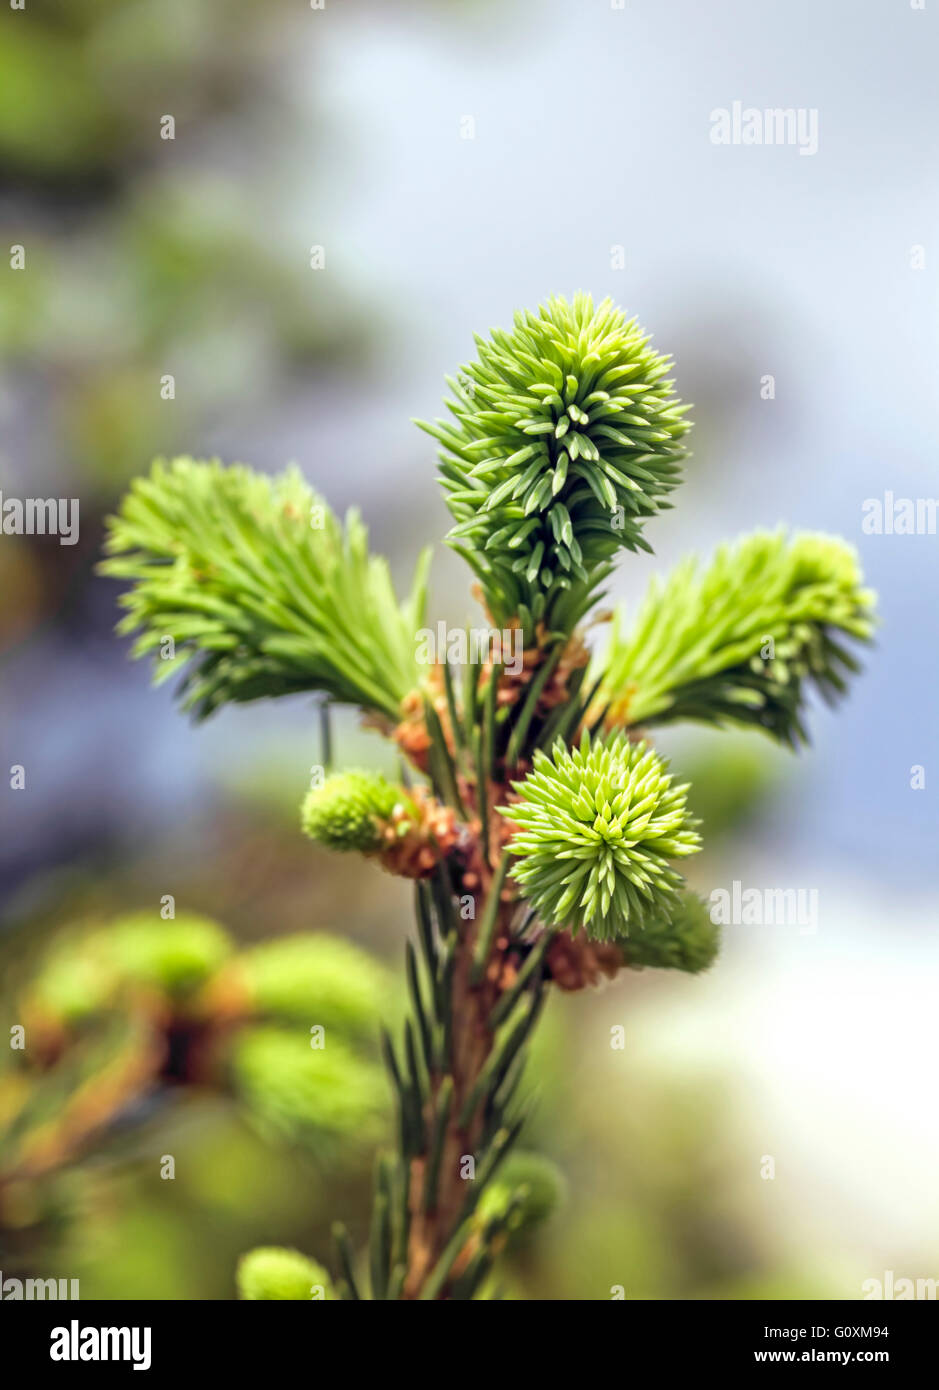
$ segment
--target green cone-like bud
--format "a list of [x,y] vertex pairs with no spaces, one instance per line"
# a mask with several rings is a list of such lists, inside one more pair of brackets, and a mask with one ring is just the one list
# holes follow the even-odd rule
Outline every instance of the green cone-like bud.
[[310,1032],[283,1029],[271,1025],[247,1028],[240,1033],[232,1046],[231,1065],[235,1089],[262,1130],[299,1140],[324,1154],[370,1144],[380,1135],[387,1107],[385,1076],[378,1062],[354,1052],[334,1031],[326,1028],[324,1047],[312,1047]]
[[171,993],[185,993],[201,985],[221,964],[231,951],[230,941],[224,930],[212,920],[195,914],[182,914],[173,919],[163,920],[151,913],[141,913],[117,923],[109,934],[104,932],[101,939],[121,971],[130,978],[151,982]]
[[134,914],[117,920],[112,925],[67,938],[53,949],[28,992],[30,1005],[46,1016],[73,1023],[107,1008],[127,984],[146,984],[172,995],[185,995],[200,986],[230,954],[231,944],[224,930],[211,919],[188,913],[166,921],[153,912]]
[[477,1216],[484,1223],[490,1219],[504,1217],[514,1197],[521,1195],[521,1200],[512,1213],[510,1227],[514,1231],[528,1230],[547,1219],[566,1197],[566,1182],[562,1173],[553,1162],[541,1155],[524,1151],[515,1151],[506,1158],[484,1191],[477,1207]]
[[682,894],[669,915],[646,921],[640,930],[632,930],[628,937],[617,942],[629,967],[671,968],[694,974],[707,969],[719,954],[720,930],[711,920],[708,907],[697,895],[689,892]]
[[631,743],[623,734],[591,742],[585,731],[580,747],[569,752],[559,740],[550,758],[540,751],[535,754],[533,771],[524,781],[512,784],[522,800],[499,810],[519,828],[506,848],[522,858],[512,871],[525,897],[545,923],[569,927],[575,933],[582,924],[593,939],[609,940],[642,926],[647,920],[668,914],[683,878],[668,862],[698,851],[701,842],[686,803],[687,786],[674,784],[666,762],[644,743]]
[[265,942],[245,952],[230,967],[246,988],[252,1011],[288,1022],[305,1024],[319,1023],[327,1028],[336,1027],[345,1036],[373,1037],[377,1018],[387,1003],[393,987],[387,972],[374,958],[350,942],[323,933],[300,934]]
[[641,536],[642,521],[661,508],[680,478],[681,439],[690,427],[667,379],[671,361],[653,351],[646,333],[608,300],[595,307],[589,295],[576,294],[572,302],[554,297],[535,312],[518,312],[512,332],[494,331],[488,340],[477,336],[478,358],[449,383],[454,399],[446,402],[454,420],[420,425],[442,443],[440,474],[450,510],[457,522],[448,539],[472,565],[481,580],[490,614],[499,622],[519,616],[526,630],[543,618],[550,626],[569,630],[581,615],[591,591],[619,547],[650,549]]
[[53,948],[27,992],[27,1004],[30,1011],[65,1024],[75,1024],[100,1012],[110,1005],[121,982],[113,963],[92,947],[95,938],[72,939]]
[[801,715],[806,689],[814,684],[826,699],[832,700],[846,689],[846,676],[858,667],[841,638],[869,641],[874,628],[874,595],[864,587],[855,550],[836,538],[808,532],[789,536],[782,532],[760,532],[720,547],[705,570],[692,558],[681,562],[664,581],[653,582],[629,634],[615,630],[607,657],[602,700],[611,703],[611,721],[632,726],[684,719],[755,726],[792,745],[807,740]]
[[295,1250],[279,1247],[260,1247],[242,1256],[238,1263],[236,1276],[239,1297],[244,1300],[320,1300],[335,1301],[336,1297],[328,1274],[319,1264]]
[[302,828],[307,835],[330,849],[344,851],[373,852],[381,846],[381,826],[389,821],[397,804],[407,802],[406,795],[399,786],[393,785],[380,775],[353,771],[334,775],[308,793],[302,808]]

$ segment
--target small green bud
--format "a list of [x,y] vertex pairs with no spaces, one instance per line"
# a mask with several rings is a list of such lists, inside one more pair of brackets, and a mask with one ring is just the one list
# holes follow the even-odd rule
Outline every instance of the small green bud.
[[387,1105],[385,1076],[378,1062],[355,1052],[329,1028],[322,1036],[323,1046],[310,1046],[320,1040],[300,1032],[265,1025],[243,1029],[233,1045],[231,1061],[235,1089],[255,1120],[265,1132],[283,1136],[324,1152],[366,1146],[377,1139],[382,1131]]
[[236,1279],[240,1298],[244,1300],[288,1300],[292,1301],[315,1300],[335,1301],[336,1297],[329,1275],[319,1264],[295,1250],[279,1247],[260,1247],[242,1256],[238,1263]]
[[711,921],[708,907],[695,893],[684,893],[670,916],[664,916],[659,920],[648,920],[640,929],[617,941],[628,966],[633,968],[652,967],[677,969],[694,974],[707,969],[717,957],[720,940],[719,928]]
[[152,912],[133,914],[102,928],[67,937],[53,949],[30,990],[30,1002],[39,1012],[72,1024],[107,1009],[127,984],[146,984],[172,995],[183,995],[199,987],[230,954],[231,946],[225,931],[212,920],[189,913],[166,921]]
[[566,1180],[555,1164],[541,1155],[523,1151],[516,1151],[508,1156],[482,1194],[477,1209],[477,1215],[483,1223],[491,1219],[503,1217],[508,1210],[513,1199],[520,1194],[521,1198],[510,1219],[510,1230],[519,1232],[530,1229],[547,1219],[566,1198]]
[[265,942],[243,953],[231,968],[245,983],[253,1012],[290,1022],[317,1022],[328,1028],[335,1027],[347,1035],[372,1036],[377,1018],[393,989],[387,971],[373,958],[351,942],[322,933],[299,934]]
[[321,787],[315,788],[308,793],[302,808],[302,827],[306,834],[328,848],[340,851],[374,852],[381,847],[381,827],[389,821],[396,806],[407,799],[401,789],[377,774],[353,771],[338,774],[327,779]]
[[221,927],[210,919],[193,914],[184,914],[169,920],[158,919],[151,912],[124,919],[101,937],[119,970],[129,978],[154,984],[172,994],[188,992],[202,984],[222,963],[231,951],[229,938]]
[[71,1025],[93,1016],[109,1006],[119,982],[113,964],[91,954],[83,941],[71,941],[53,952],[32,984],[28,996],[29,1006],[40,1014]]

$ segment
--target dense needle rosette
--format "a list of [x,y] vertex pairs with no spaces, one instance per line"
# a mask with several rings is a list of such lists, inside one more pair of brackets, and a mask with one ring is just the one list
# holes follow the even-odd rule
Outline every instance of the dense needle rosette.
[[664,499],[680,480],[680,463],[686,454],[681,442],[690,425],[667,377],[672,362],[655,351],[643,329],[607,300],[595,307],[590,296],[578,293],[571,302],[557,296],[535,311],[517,312],[512,330],[476,338],[478,357],[449,382],[451,420],[419,424],[441,442],[440,475],[456,525],[447,538],[466,558],[481,580],[488,609],[497,622],[518,616],[528,632],[539,622],[568,631],[579,619],[618,548],[649,549],[640,532],[644,519],[668,504]]
[[687,786],[675,784],[664,760],[644,743],[632,743],[623,735],[591,742],[585,732],[579,747],[569,750],[558,741],[550,757],[536,752],[532,774],[513,785],[521,800],[500,810],[517,828],[507,848],[521,859],[512,871],[525,897],[545,922],[577,929],[582,925],[593,939],[610,940],[669,914],[684,880],[669,862],[697,852],[701,842],[686,803]]
[[302,809],[302,825],[306,834],[326,847],[338,851],[374,852],[381,846],[383,826],[391,820],[396,807],[404,797],[401,789],[378,774],[351,771],[333,775],[308,793]]

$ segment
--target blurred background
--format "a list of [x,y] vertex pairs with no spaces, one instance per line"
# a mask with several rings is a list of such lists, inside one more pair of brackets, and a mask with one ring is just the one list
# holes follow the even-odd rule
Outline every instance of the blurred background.
[[[230,709],[195,731],[113,636],[115,586],[93,576],[104,514],[154,455],[183,452],[276,469],[295,460],[339,512],[356,503],[402,580],[421,545],[447,528],[430,443],[408,421],[437,414],[444,376],[472,354],[472,338],[555,292],[612,295],[673,355],[679,394],[695,403],[694,455],[674,510],[647,528],[656,556],[624,559],[613,592],[633,604],[653,571],[750,528],[785,523],[844,534],[881,597],[882,632],[842,710],[812,710],[813,750],[785,757],[756,735],[670,734],[660,740],[692,782],[707,841],[695,885],[818,890],[818,929],[728,926],[720,963],[698,980],[632,973],[597,995],[553,998],[534,1068],[542,1098],[529,1142],[554,1156],[569,1177],[566,1208],[512,1259],[508,1287],[523,1298],[662,1298],[861,1297],[866,1278],[939,1276],[934,1006],[937,986],[937,537],[862,534],[865,498],[936,496],[938,6],[916,11],[904,0],[632,0],[290,4],[285,0],[52,0],[0,14],[0,488],[8,496],[80,498],[80,542],[0,534],[0,1025],[31,1027],[56,1064],[69,1038],[72,1071],[33,1093],[4,1042],[0,1067],[0,1270],[80,1280],[82,1297],[232,1298],[235,1257],[254,1243],[287,1243],[325,1257],[330,1219],[364,1230],[371,1150],[386,1125],[362,1018],[395,1012],[411,899],[401,883],[317,852],[298,835],[297,808],[320,750],[311,700]],[[292,1010],[267,981],[265,943],[302,932],[359,947],[368,990],[341,1008],[349,1065],[329,1097],[313,1096],[282,1054]],[[711,111],[743,105],[818,109],[818,151],[711,143]],[[461,562],[438,551],[430,616],[461,622],[472,610]],[[340,762],[376,761],[382,746],[350,717],[338,727]],[[167,895],[193,935],[158,937]],[[210,1045],[190,1027],[193,998],[212,1015]],[[171,1065],[151,1066],[154,1034],[171,1038]],[[124,941],[120,980],[99,933]],[[626,1027],[625,1051],[609,1047],[614,1024]]]

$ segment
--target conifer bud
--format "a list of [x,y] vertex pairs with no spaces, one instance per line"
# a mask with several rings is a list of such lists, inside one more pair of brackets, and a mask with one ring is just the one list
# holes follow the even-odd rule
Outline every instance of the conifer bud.
[[517,827],[506,848],[521,859],[512,872],[526,898],[545,923],[577,929],[582,925],[594,940],[614,939],[668,912],[683,880],[670,861],[695,853],[701,847],[695,820],[686,806],[687,786],[674,784],[666,762],[644,743],[632,743],[622,734],[592,743],[585,731],[580,746],[570,751],[558,740],[550,758],[540,751],[535,754],[532,774],[513,786],[520,800],[499,810]]
[[569,632],[579,618],[582,604],[619,548],[650,549],[641,532],[643,521],[668,503],[664,500],[680,480],[680,465],[686,454],[681,440],[690,427],[668,377],[671,362],[652,348],[647,334],[607,299],[595,307],[590,296],[578,292],[571,302],[555,296],[537,310],[517,312],[513,329],[476,338],[478,357],[448,382],[454,398],[447,403],[453,419],[419,425],[441,442],[440,475],[456,525],[447,538],[470,562],[482,582],[487,609],[499,623],[519,617],[529,637],[540,619]]
[[633,968],[653,967],[678,969],[695,975],[708,968],[717,956],[720,938],[719,928],[711,921],[708,907],[695,893],[682,894],[671,913],[660,918],[648,920],[641,929],[618,941],[626,966]]
[[477,1215],[483,1221],[502,1216],[509,1211],[513,1199],[517,1199],[510,1221],[510,1230],[515,1231],[528,1230],[547,1219],[563,1201],[566,1195],[566,1185],[563,1175],[553,1162],[541,1155],[525,1151],[515,1151],[506,1158],[482,1194],[477,1209]]
[[240,1298],[244,1300],[320,1300],[335,1301],[336,1297],[329,1275],[319,1264],[295,1250],[279,1247],[260,1247],[242,1256],[237,1266],[237,1284]]
[[[375,852],[381,847],[383,826],[389,822],[399,802],[408,810],[408,800],[402,790],[377,774],[357,772],[345,772],[328,778],[321,786],[309,791],[302,809],[302,824],[306,834],[328,848],[339,851]],[[417,819],[417,811],[415,806],[412,813]]]
[[352,772],[336,775],[308,794],[302,810],[302,826],[308,835],[330,849],[379,855],[382,864],[390,873],[411,878],[425,878],[458,843],[459,833],[455,812],[418,787],[410,794],[375,774]]

